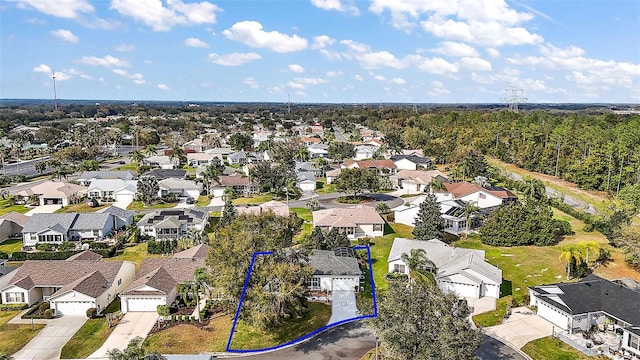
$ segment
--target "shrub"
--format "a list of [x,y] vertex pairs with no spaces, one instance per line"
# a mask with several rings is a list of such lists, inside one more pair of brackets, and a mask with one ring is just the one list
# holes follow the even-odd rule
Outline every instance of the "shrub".
[[23,310],[28,308],[28,305],[25,303],[22,303],[18,304],[0,304],[0,311],[8,311]]
[[53,309],[47,309],[44,313],[44,317],[47,319],[52,319],[53,317]]
[[553,219],[555,220],[555,232],[554,230],[555,235],[559,236],[570,235],[574,234],[570,222],[566,220]]
[[62,243],[57,247],[58,252],[59,251],[68,251],[76,248],[76,243],[70,241],[66,241]]
[[5,253],[7,252],[0,251],[0,259],[7,259],[9,258],[9,254]]
[[89,308],[86,310],[86,314],[87,318],[91,319],[95,317],[97,314],[97,309],[92,307],[93,308]]
[[41,313],[45,313],[46,310],[50,309],[50,303],[48,302],[43,302],[43,303],[39,305],[39,312]]
[[27,258],[27,253],[23,252],[13,252],[11,255],[11,260],[14,261],[25,261]]
[[158,305],[157,308],[157,313],[161,316],[168,316],[170,312],[169,306],[167,305]]
[[35,245],[36,250],[43,251],[51,252],[49,251],[55,251],[56,247],[56,244],[48,243],[39,243]]

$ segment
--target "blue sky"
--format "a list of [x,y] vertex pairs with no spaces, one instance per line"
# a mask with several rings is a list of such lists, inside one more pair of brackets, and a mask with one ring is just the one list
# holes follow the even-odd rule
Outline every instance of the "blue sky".
[[266,0],[0,0],[0,98],[52,98],[51,71],[55,69],[58,98],[86,99],[286,102],[289,95],[292,102],[327,102],[498,103],[510,86],[522,88],[529,102],[607,102],[640,103],[640,1],[636,0]]

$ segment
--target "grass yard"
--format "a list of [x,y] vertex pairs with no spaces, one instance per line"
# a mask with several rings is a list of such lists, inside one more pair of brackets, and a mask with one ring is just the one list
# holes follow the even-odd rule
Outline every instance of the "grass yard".
[[322,327],[327,324],[331,315],[331,306],[323,303],[315,302],[309,302],[310,313],[306,315],[304,319],[292,319],[285,321],[283,325],[277,328],[273,328],[268,331],[264,331],[256,329],[240,321],[238,322],[231,346],[234,349],[258,349],[276,346],[296,339]]
[[26,213],[31,209],[29,208],[28,208],[23,205],[11,205],[8,199],[4,199],[6,200],[0,200],[0,216],[4,215],[10,212]]
[[179,202],[163,203],[157,203],[149,206],[145,206],[139,201],[133,201],[127,208],[127,210],[133,210],[131,211],[150,209],[160,209],[171,208],[175,207],[178,203]]
[[413,238],[412,232],[412,227],[406,225],[394,223],[389,223],[385,227],[390,227],[392,232],[382,237],[375,238],[372,240],[371,251],[371,255],[373,268],[374,282],[376,286],[376,290],[379,291],[386,289],[388,284],[385,279],[385,276],[388,272],[388,266],[387,261],[393,241],[396,237]]
[[0,311],[0,355],[11,355],[17,352],[29,342],[45,325],[37,324],[33,326],[33,331],[31,325],[27,325],[5,324],[22,311]]
[[473,322],[479,327],[487,327],[496,325],[501,324],[506,312],[507,305],[511,300],[513,296],[509,295],[501,298],[497,299],[496,306],[496,310],[476,315],[472,317]]
[[211,200],[208,195],[200,195],[195,205],[197,207],[204,207],[209,205],[211,201]]
[[137,173],[137,164],[135,163],[129,163],[115,168],[112,170],[117,171],[124,171],[129,170],[135,172],[133,173]]
[[141,243],[133,246],[129,246],[125,247],[124,253],[120,255],[111,258],[107,258],[104,260],[122,260],[134,262],[136,265],[136,270],[138,269],[141,263],[144,258],[158,258],[163,256],[160,254],[147,254],[147,243]]
[[243,197],[232,200],[232,204],[236,205],[258,204],[267,202],[273,199],[273,195],[271,194],[260,194],[262,195],[257,195],[249,198]]
[[547,337],[532,341],[526,344],[521,350],[535,360],[576,360],[599,359],[610,359],[603,355],[595,357],[590,357],[573,348],[560,340],[556,338]]
[[296,242],[300,242],[306,236],[310,235],[313,230],[312,218],[312,214],[311,210],[304,208],[290,208],[290,212],[296,214],[300,218],[304,220],[301,231],[295,235],[294,240]]
[[3,252],[7,254],[11,254],[14,252],[18,252],[22,250],[23,243],[23,239],[21,238],[11,238],[13,239],[8,239],[1,243],[0,244],[0,252]]
[[326,194],[335,193],[337,192],[335,184],[327,184],[325,179],[316,182],[316,193],[319,194]]
[[64,359],[78,359],[87,357],[100,348],[112,332],[115,327],[109,328],[106,318],[102,317],[103,318],[90,319],[84,324],[64,346],[62,349],[61,358]]
[[97,211],[111,206],[111,204],[103,204],[95,207],[91,207],[82,202],[82,203],[70,205],[62,208],[55,211],[55,213],[69,213],[73,212],[80,213],[88,213],[97,212]]
[[143,347],[148,350],[166,354],[197,354],[207,352],[221,352],[225,351],[232,324],[233,317],[226,315],[211,320],[207,328],[199,328],[189,325],[178,325],[148,336],[143,343]]

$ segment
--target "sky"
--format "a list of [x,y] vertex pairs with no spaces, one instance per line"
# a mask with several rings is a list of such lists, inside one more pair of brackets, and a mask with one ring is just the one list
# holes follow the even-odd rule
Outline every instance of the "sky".
[[53,72],[59,99],[217,101],[317,103],[497,103],[512,97],[533,103],[640,103],[640,0],[186,0],[0,0],[0,98],[53,98]]

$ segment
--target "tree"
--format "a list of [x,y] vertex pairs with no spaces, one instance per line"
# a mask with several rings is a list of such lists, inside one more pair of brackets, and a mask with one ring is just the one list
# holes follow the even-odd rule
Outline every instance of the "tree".
[[348,169],[343,169],[338,177],[333,181],[338,191],[343,192],[350,196],[355,197],[360,193],[365,191],[374,192],[378,191],[380,186],[380,180],[378,175],[374,172],[367,169],[355,168]]
[[226,199],[225,202],[221,217],[218,223],[220,227],[224,227],[230,224],[235,219],[237,215],[237,211],[234,206],[230,199]]
[[629,264],[636,267],[640,267],[640,226],[628,226],[623,228],[617,242],[619,246],[625,254],[625,261]]
[[211,183],[213,181],[219,182],[219,178],[223,173],[225,169],[225,166],[219,158],[213,158],[211,162],[206,166],[204,170],[201,174],[203,178],[203,181],[207,195],[210,193]]
[[419,206],[419,210],[415,221],[415,225],[412,233],[417,240],[443,239],[444,222],[441,216],[440,207],[434,194],[427,194],[424,201]]
[[535,201],[541,201],[546,199],[546,188],[543,182],[535,178],[525,178],[524,183],[521,188],[521,190],[528,199],[532,199]]
[[82,160],[78,166],[79,171],[96,171],[100,169],[100,164],[98,161],[94,160]]
[[158,197],[159,187],[158,181],[156,177],[150,176],[142,176],[138,179],[137,188],[138,198],[144,205],[148,205]]
[[313,211],[319,210],[321,206],[318,200],[319,199],[313,198],[311,199],[310,199],[306,202],[305,207],[310,210]]
[[461,164],[458,167],[458,172],[462,172],[462,179],[473,178],[480,176],[485,177],[489,177],[489,172],[488,170],[489,166],[485,159],[483,155],[474,151],[470,151],[462,160]]
[[383,214],[387,214],[391,212],[391,210],[387,203],[381,202],[375,205],[377,206],[375,208],[376,212],[383,215]]
[[39,161],[35,163],[34,166],[35,169],[38,173],[43,174],[47,167],[47,162],[43,161]]
[[141,151],[145,154],[150,157],[156,155],[157,151],[157,149],[155,145],[149,144],[151,145],[148,145]]
[[336,248],[343,247],[350,247],[350,241],[344,232],[340,232],[336,227],[332,227],[331,230],[326,233],[324,237],[325,242],[324,247],[319,249],[326,250],[332,250]]
[[481,331],[472,328],[468,318],[470,310],[466,302],[462,301],[453,293],[445,294],[437,287],[418,283],[391,282],[387,291],[380,299],[378,317],[373,319],[371,323],[374,332],[381,340],[381,350],[385,359],[402,360],[421,360],[438,359],[447,360],[472,359],[481,342]]
[[437,271],[435,264],[429,260],[424,249],[411,249],[410,254],[404,253],[400,257],[409,270],[410,281],[430,285],[436,285],[436,281],[434,275]]
[[581,260],[581,253],[575,245],[569,245],[561,247],[561,253],[559,259],[565,263],[567,267],[567,280],[569,280],[571,275],[575,270],[576,264],[576,260]]
[[144,153],[142,151],[138,150],[133,150],[130,154],[130,158],[132,162],[139,164],[140,164],[144,161],[145,157]]
[[635,207],[636,211],[640,210],[640,182],[635,184],[630,184],[623,187],[618,194],[619,198]]
[[129,342],[127,346],[124,350],[116,349],[111,349],[107,351],[107,355],[110,360],[167,360],[164,356],[154,352],[149,352],[143,349],[142,346],[144,339],[140,337],[136,337]]
[[351,158],[355,156],[355,148],[352,144],[345,142],[332,142],[327,149],[329,158],[341,162],[345,159]]
[[245,150],[249,150],[253,148],[253,139],[251,135],[240,133],[234,133],[228,138],[228,143],[232,149],[236,151]]
[[462,208],[463,214],[465,218],[465,226],[466,224],[465,232],[468,236],[471,226],[471,224],[473,220],[473,218],[479,214],[480,208],[470,201],[463,201]]

